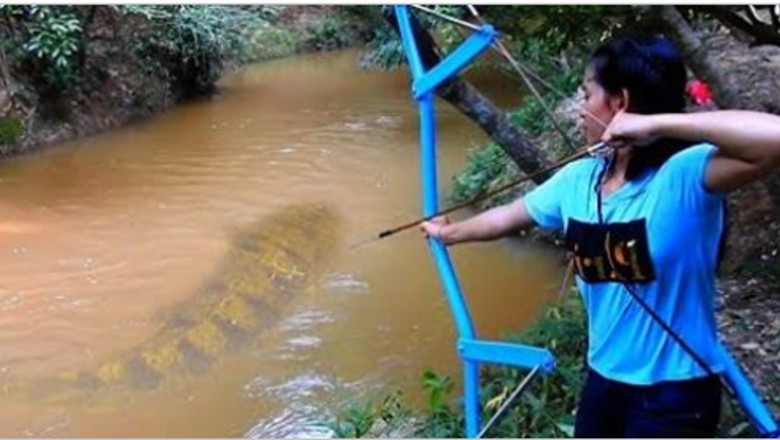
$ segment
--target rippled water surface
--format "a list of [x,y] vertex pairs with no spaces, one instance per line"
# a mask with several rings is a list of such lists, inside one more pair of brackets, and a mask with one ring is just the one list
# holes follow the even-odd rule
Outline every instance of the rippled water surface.
[[[276,318],[248,348],[222,357],[209,371],[173,381],[153,390],[107,391],[98,398],[75,397],[47,402],[8,394],[0,399],[0,436],[200,437],[217,436],[324,436],[330,433],[324,425],[336,401],[401,388],[411,401],[421,401],[420,374],[427,367],[460,378],[450,316],[424,243],[416,230],[354,250],[349,246],[387,227],[416,218],[419,212],[417,121],[405,71],[367,72],[356,69],[354,51],[296,57],[247,67],[223,79],[221,94],[211,99],[182,105],[157,118],[0,165],[0,375],[7,383],[34,382],[69,371],[90,369],[107,359],[125,356],[166,330],[171,313],[198,298],[208,278],[225,258],[237,231],[292,204],[323,203],[338,213],[341,240],[318,269],[324,275],[288,299]],[[558,282],[544,252],[522,244],[501,242],[460,247],[452,251],[480,334],[494,338],[529,321]],[[463,165],[466,152],[486,139],[467,119],[440,103],[440,159],[445,190],[451,175]],[[474,80],[503,106],[517,103],[516,85],[500,78],[478,76]]]

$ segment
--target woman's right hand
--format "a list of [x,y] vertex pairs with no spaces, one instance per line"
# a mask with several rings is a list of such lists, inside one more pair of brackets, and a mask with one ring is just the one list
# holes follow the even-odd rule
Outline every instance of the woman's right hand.
[[448,217],[444,216],[440,216],[432,219],[428,221],[424,221],[420,223],[420,229],[424,234],[426,238],[430,237],[440,239],[443,243],[447,244],[444,234],[443,234],[445,227],[451,223]]
[[658,139],[658,118],[651,115],[632,114],[620,109],[613,117],[601,138],[602,141],[618,148],[631,145],[632,146],[643,147],[651,144]]

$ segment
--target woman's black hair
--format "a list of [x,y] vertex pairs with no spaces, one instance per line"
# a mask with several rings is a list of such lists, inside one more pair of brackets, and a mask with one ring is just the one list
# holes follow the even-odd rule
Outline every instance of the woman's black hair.
[[[590,60],[589,66],[594,75],[594,79],[609,95],[620,96],[625,89],[629,94],[628,112],[641,114],[676,113],[683,112],[685,105],[686,69],[682,58],[674,44],[664,37],[655,36],[651,37],[624,36],[615,38],[596,50]],[[659,139],[649,146],[635,149],[629,162],[625,176],[627,180],[633,180],[649,169],[658,168],[672,155],[692,145],[691,142],[673,139]]]
[[[614,39],[596,50],[590,60],[589,66],[593,73],[594,79],[609,95],[618,96],[626,89],[629,95],[628,112],[641,114],[678,113],[685,111],[685,90],[687,78],[684,62],[675,45],[666,38],[658,36],[651,37],[623,36]],[[668,159],[676,153],[691,146],[693,142],[676,139],[663,138],[656,141],[651,145],[635,148],[627,166],[625,178],[630,181],[641,175],[647,170],[658,168]],[[723,218],[724,226],[718,248],[716,270],[719,270],[725,255],[727,238],[729,234],[727,206],[724,200]]]

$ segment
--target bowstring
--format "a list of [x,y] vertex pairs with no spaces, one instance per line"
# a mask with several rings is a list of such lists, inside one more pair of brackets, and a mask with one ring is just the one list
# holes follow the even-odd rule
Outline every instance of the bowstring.
[[[552,122],[557,131],[561,134],[567,144],[572,147],[570,136],[560,128],[554,115],[549,109],[536,88],[528,77],[532,77],[550,91],[562,98],[567,99],[567,95],[543,79],[532,70],[515,59],[509,52],[497,35],[495,43],[491,44],[491,48],[499,53],[515,70],[540,103],[543,109]],[[712,374],[712,370],[691,346],[651,309],[630,287],[625,281],[622,284],[630,294],[655,321],[664,330],[681,346],[706,373]],[[480,28],[468,22],[451,17],[443,13],[420,6],[411,5],[415,8],[474,31],[478,31]],[[574,102],[576,106],[587,116],[604,128],[609,127],[606,123],[578,102]],[[572,257],[569,263],[562,287],[561,294],[562,299],[568,281],[569,273],[573,271],[574,261]],[[468,10],[480,23],[485,24],[475,7],[467,3]],[[727,386],[723,388],[734,398],[736,392]],[[765,436],[775,436],[776,432],[765,434]],[[780,14],[780,5],[775,7]],[[602,149],[609,147],[605,145]]]
[[[570,135],[560,126],[553,112],[529,77],[531,77],[559,97],[565,99],[569,98],[566,94],[542,78],[531,69],[523,65],[511,55],[498,36],[495,42],[491,44],[491,48],[502,56],[516,72],[537,100],[556,130],[571,150],[576,150]],[[459,26],[475,31],[479,30],[479,27],[467,22],[424,7],[418,7],[418,9],[449,21]],[[567,265],[566,271],[559,296],[559,300],[563,299],[569,280],[574,268],[574,259],[570,258]],[[607,124],[578,102],[574,102],[582,112],[604,128],[607,128]],[[487,24],[472,4],[465,5],[470,12],[482,25]]]
[[[532,70],[519,63],[499,41],[490,46],[509,62],[518,73],[539,102],[556,129],[573,152],[578,150],[571,138],[558,123],[553,113],[547,106],[538,90],[527,76],[531,76],[557,95],[567,97],[564,93],[545,81]],[[583,151],[572,155],[549,167],[513,182],[499,189],[477,197],[461,205],[447,209],[436,214],[441,215],[466,206],[527,180],[530,175],[535,175],[551,171],[577,157],[581,157],[584,153],[594,156],[604,154],[613,147],[607,143],[602,142],[588,147]],[[441,12],[420,5],[411,5],[411,7],[453,23],[463,28],[479,32],[480,27],[471,23],[455,18]],[[350,250],[390,236],[396,233],[414,226],[415,222],[410,222],[403,225],[383,231],[376,236],[362,241],[350,246]],[[583,112],[603,127],[608,127],[605,123],[586,109],[582,105],[577,103]],[[482,24],[486,24],[472,5],[467,5],[471,11]],[[428,220],[430,218],[420,218],[417,222]],[[437,49],[437,54],[441,55]]]
[[[505,59],[520,77],[541,105],[546,114],[550,119],[556,129],[572,149],[575,149],[570,136],[559,125],[556,118],[553,113],[546,104],[538,90],[529,77],[533,78],[547,89],[562,98],[568,98],[567,94],[545,80],[531,69],[513,57],[502,42],[499,32],[491,48]],[[412,5],[413,8],[435,16],[459,26],[474,31],[479,31],[481,27],[427,7],[416,5]],[[591,112],[580,103],[576,101],[575,105],[587,116],[592,119],[603,128],[607,128],[608,124]],[[472,15],[482,24],[486,24],[485,20],[481,17],[476,9],[473,5],[468,4],[467,7]]]

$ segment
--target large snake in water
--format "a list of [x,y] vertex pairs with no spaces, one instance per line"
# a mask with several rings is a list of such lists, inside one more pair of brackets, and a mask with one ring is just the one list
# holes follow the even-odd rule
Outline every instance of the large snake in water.
[[321,267],[336,247],[340,230],[340,222],[332,210],[322,205],[297,205],[264,218],[237,234],[233,244],[217,269],[210,276],[194,299],[177,310],[154,337],[130,352],[88,368],[34,380],[10,377],[0,378],[0,395],[7,399],[23,397],[37,401],[51,403],[87,398],[108,390],[150,390],[160,388],[164,383],[201,373],[218,363],[224,355],[253,343],[260,332],[277,321],[283,307],[296,294],[313,287]]

